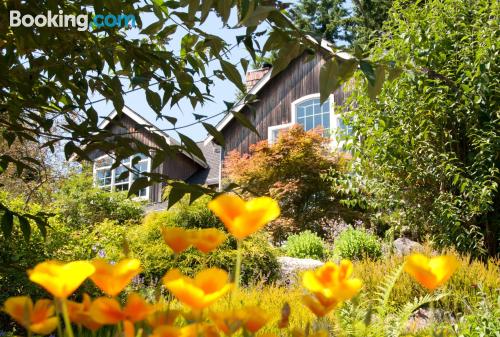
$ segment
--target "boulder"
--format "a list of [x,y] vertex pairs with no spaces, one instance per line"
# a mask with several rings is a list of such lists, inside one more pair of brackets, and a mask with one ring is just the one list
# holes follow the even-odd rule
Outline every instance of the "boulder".
[[306,270],[314,269],[323,265],[324,263],[318,260],[312,259],[307,258],[307,259],[289,257],[283,256],[285,257],[278,257],[278,261],[280,265],[280,283],[284,285],[290,285],[296,283],[298,280],[299,273]]
[[407,238],[397,238],[393,243],[394,254],[401,256],[407,255],[413,252],[419,252],[423,251],[423,246],[419,243],[411,240]]

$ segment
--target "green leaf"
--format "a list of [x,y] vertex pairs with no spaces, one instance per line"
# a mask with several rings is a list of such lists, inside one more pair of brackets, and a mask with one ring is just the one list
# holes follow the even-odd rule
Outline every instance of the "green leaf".
[[361,60],[360,63],[360,67],[362,71],[365,75],[369,82],[372,86],[375,84],[375,73],[371,63],[364,60]]
[[256,26],[258,25],[267,18],[270,13],[277,10],[275,7],[271,6],[259,6],[253,11],[248,13],[248,14],[240,23],[241,26]]
[[333,58],[324,63],[320,70],[320,104],[324,103],[328,98],[333,91],[339,86],[338,75],[338,65],[336,60],[337,59]]
[[146,91],[146,98],[149,105],[156,113],[159,113],[160,112],[162,107],[161,102],[161,98],[159,94],[148,89]]
[[165,21],[161,20],[154,23],[153,23],[144,29],[139,33],[143,34],[148,35],[153,35],[160,31],[163,28],[164,22]]
[[31,226],[29,222],[29,220],[22,216],[18,215],[17,217],[20,225],[21,230],[26,241],[30,241],[29,240],[31,233]]
[[150,182],[148,178],[146,177],[140,177],[136,179],[135,179],[131,185],[129,190],[128,192],[128,196],[136,195],[138,191],[150,185]]
[[368,92],[369,96],[371,99],[375,99],[382,89],[384,81],[385,81],[385,69],[383,65],[379,64],[376,68],[375,73],[375,80],[373,84],[373,86],[369,81],[368,86]]
[[220,62],[223,71],[225,76],[234,84],[237,86],[240,91],[245,92],[246,88],[242,81],[241,75],[240,74],[234,65],[229,62],[226,61],[221,59]]
[[202,124],[209,134],[213,136],[216,141],[219,145],[224,146],[225,142],[225,141],[224,137],[221,132],[216,129],[213,125],[206,123],[202,123]]
[[169,209],[173,206],[185,196],[188,192],[186,188],[185,184],[179,183],[177,184],[172,184],[170,192],[168,196],[168,200],[167,204],[168,204],[167,208]]
[[239,112],[235,111],[231,111],[231,112],[235,118],[239,121],[240,124],[249,129],[255,133],[260,136],[256,128],[255,127],[248,119],[245,115]]
[[10,237],[12,232],[13,226],[13,214],[10,210],[6,209],[5,209],[1,219],[0,221],[1,225],[2,231],[5,237]]
[[181,140],[184,145],[189,153],[194,155],[206,162],[206,160],[201,150],[195,142],[190,138],[185,135],[178,133]]

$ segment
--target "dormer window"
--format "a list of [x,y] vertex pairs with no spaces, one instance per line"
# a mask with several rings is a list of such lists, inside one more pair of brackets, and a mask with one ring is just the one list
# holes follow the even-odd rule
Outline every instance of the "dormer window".
[[[94,179],[96,186],[111,191],[128,191],[134,180],[142,176],[142,173],[150,171],[150,158],[142,154],[138,154],[122,160],[122,161],[118,167],[112,170],[111,169],[113,162],[112,158],[107,155],[102,156],[96,159],[94,163]],[[149,196],[149,187],[145,187],[137,192],[137,197],[147,199]],[[128,169],[132,168],[132,172]]]

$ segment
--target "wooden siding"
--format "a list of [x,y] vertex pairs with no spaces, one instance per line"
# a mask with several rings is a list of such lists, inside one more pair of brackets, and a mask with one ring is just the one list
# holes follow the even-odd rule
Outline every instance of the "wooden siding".
[[[167,175],[173,179],[180,179],[185,180],[202,167],[182,154],[177,154],[175,158],[167,159],[152,171],[155,173],[159,173]],[[125,115],[118,117],[110,123],[108,127],[113,134],[118,134],[131,133],[131,136],[148,146],[154,147],[156,144],[150,132],[146,130],[129,117]],[[149,197],[149,201],[153,203],[162,201],[162,194],[165,183],[158,183],[150,186]],[[92,160],[104,154],[104,153],[97,151],[90,156]]]
[[[241,153],[248,153],[250,145],[268,138],[268,127],[292,122],[291,121],[291,103],[296,100],[304,96],[311,94],[319,93],[319,79],[320,69],[324,62],[322,55],[318,52],[313,56],[305,54],[291,62],[289,66],[279,74],[269,81],[260,91],[258,97],[259,101],[253,104],[254,113],[247,108],[242,110],[259,132],[260,137],[248,129],[242,126],[238,121],[234,119],[222,130],[225,140],[224,155],[233,150],[237,150]],[[334,94],[334,100],[336,104],[343,104],[345,99],[345,94],[340,87]]]

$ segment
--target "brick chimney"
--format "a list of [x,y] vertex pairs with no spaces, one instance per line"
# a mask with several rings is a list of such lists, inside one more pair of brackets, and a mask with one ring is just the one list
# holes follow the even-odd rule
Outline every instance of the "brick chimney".
[[251,70],[246,73],[246,87],[248,91],[270,70],[272,66],[269,64],[265,63],[262,68],[254,70]]

